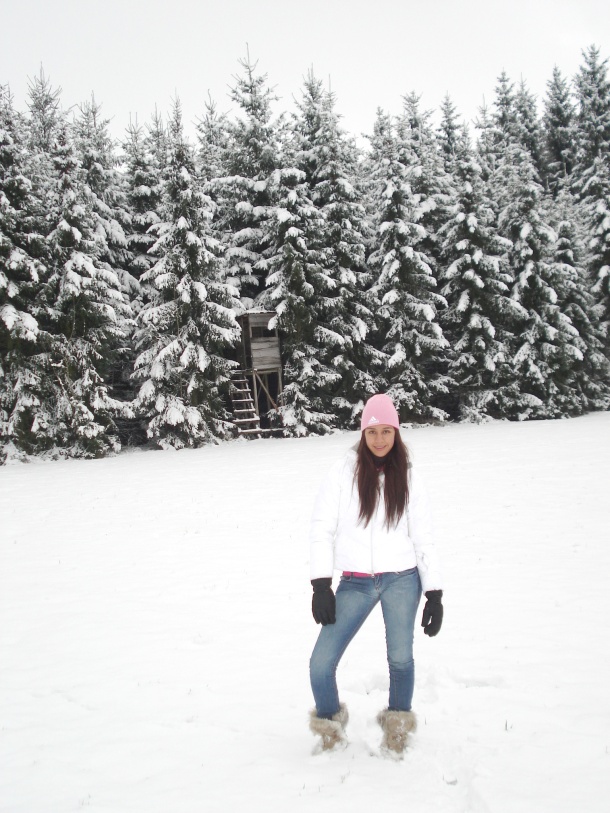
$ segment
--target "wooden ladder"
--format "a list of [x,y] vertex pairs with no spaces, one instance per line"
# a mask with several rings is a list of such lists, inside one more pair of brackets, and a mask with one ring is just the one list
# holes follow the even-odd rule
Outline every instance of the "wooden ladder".
[[233,373],[232,382],[233,386],[231,395],[233,410],[233,424],[236,426],[239,436],[254,437],[261,437],[260,419],[256,412],[251,390],[248,380],[243,371],[238,370]]

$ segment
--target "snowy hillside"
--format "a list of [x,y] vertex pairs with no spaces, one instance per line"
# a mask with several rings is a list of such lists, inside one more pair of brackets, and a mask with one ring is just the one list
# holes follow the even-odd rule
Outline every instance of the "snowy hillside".
[[4,813],[199,813],[325,811],[409,811],[413,813],[603,813],[610,794],[610,660],[606,652],[610,629],[608,486],[610,482],[610,413],[563,421],[450,426],[402,432],[430,487],[446,580],[445,626],[435,640],[417,632],[415,702],[421,726],[403,763],[378,757],[380,732],[373,719],[386,700],[388,683],[380,612],[371,617],[348,652],[338,674],[342,698],[350,707],[349,746],[344,752],[313,756],[306,715],[312,704],[306,667],[318,630],[310,615],[307,527],[314,492],[325,469],[356,440],[350,432],[323,438],[234,442],[195,451],[132,453],[102,460],[11,466],[0,468],[0,809]]

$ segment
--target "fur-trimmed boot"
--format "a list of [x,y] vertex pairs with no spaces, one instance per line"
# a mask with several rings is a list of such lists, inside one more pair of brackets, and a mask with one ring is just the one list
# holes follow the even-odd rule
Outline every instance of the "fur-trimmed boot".
[[377,720],[383,731],[382,750],[393,752],[397,754],[402,754],[406,748],[409,733],[416,731],[417,723],[415,715],[412,711],[399,711],[386,709],[378,713]]
[[310,729],[313,733],[321,736],[321,740],[322,750],[330,750],[339,744],[346,744],[345,731],[349,718],[347,708],[344,704],[340,704],[340,709],[331,719],[319,718],[315,708],[310,712],[310,721],[309,725]]

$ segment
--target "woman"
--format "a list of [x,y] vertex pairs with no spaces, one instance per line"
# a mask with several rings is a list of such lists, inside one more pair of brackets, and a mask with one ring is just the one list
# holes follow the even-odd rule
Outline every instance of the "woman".
[[[311,526],[311,581],[313,588],[312,610],[314,618],[322,627],[310,661],[310,678],[316,706],[310,716],[310,729],[322,737],[322,749],[328,750],[345,741],[345,729],[348,719],[347,707],[339,701],[335,671],[345,650],[376,604],[381,603],[385,627],[390,680],[388,708],[380,712],[377,719],[383,731],[382,748],[399,754],[404,751],[409,732],[415,730],[417,720],[411,709],[414,682],[413,637],[415,617],[423,588],[427,600],[423,612],[422,625],[427,636],[435,636],[441,628],[443,614],[441,582],[425,499],[420,482],[409,461],[407,450],[400,437],[398,414],[388,395],[375,395],[366,403],[361,420],[362,434],[358,448],[331,469],[317,496]],[[343,572],[335,597],[331,586],[334,568]]]

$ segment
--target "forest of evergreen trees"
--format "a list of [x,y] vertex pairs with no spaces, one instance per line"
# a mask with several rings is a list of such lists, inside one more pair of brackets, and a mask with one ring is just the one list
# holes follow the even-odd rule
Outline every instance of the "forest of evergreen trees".
[[279,410],[270,416],[279,433],[299,435],[356,427],[363,400],[374,391],[390,392],[404,421],[422,422],[542,419],[571,416],[610,408],[610,86],[606,59],[591,45],[572,81],[555,68],[540,106],[525,84],[500,75],[491,107],[483,108],[471,133],[448,98],[442,102],[438,127],[415,93],[406,94],[398,117],[379,110],[365,149],[341,127],[335,98],[311,72],[305,79],[294,114],[275,114],[273,89],[250,59],[242,60],[230,94],[237,114],[231,119],[209,101],[198,120],[195,144],[186,136],[178,100],[165,120],[156,112],[144,127],[131,123],[118,145],[94,97],[69,113],[43,71],[30,82],[26,112],[16,110],[9,88],[0,84],[0,462],[33,455],[99,457],[131,444],[181,448],[233,436],[227,400],[241,331],[236,316],[251,306],[274,309],[282,346],[285,386]]

